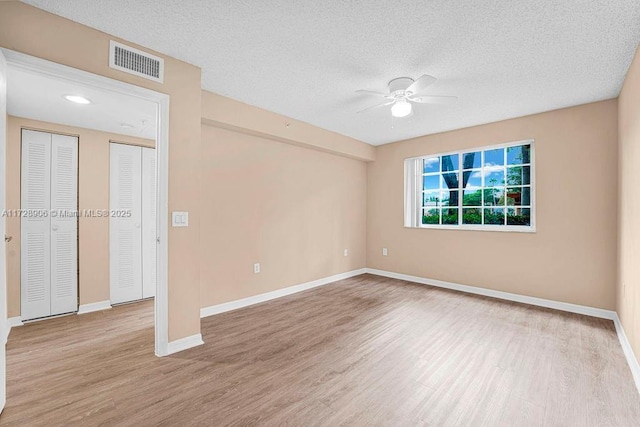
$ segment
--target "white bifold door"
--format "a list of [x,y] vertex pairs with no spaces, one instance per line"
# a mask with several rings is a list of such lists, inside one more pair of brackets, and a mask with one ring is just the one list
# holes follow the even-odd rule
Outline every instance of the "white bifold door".
[[156,258],[157,240],[156,217],[156,156],[155,149],[149,148],[142,148],[142,160],[141,183],[142,191],[142,276],[143,298],[155,297],[156,287]]
[[156,186],[155,149],[112,143],[110,147],[110,291],[111,304],[115,304],[138,300],[155,296],[156,282]]
[[21,198],[21,317],[26,320],[76,311],[78,302],[77,235],[78,173],[78,137],[28,130],[22,130]]

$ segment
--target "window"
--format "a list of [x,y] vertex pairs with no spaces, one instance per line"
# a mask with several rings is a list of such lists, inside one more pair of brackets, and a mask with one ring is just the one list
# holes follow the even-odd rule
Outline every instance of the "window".
[[509,231],[534,231],[533,140],[502,145],[409,159],[405,160],[405,226],[410,227],[475,229]]

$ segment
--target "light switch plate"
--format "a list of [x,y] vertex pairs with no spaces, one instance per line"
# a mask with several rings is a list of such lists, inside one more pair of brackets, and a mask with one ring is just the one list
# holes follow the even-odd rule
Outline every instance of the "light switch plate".
[[172,226],[175,227],[187,227],[188,225],[188,212],[172,212]]

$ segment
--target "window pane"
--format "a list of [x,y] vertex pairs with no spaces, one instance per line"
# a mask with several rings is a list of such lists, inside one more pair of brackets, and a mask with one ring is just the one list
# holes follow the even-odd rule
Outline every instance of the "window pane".
[[504,188],[498,187],[496,188],[484,189],[484,206],[505,206],[504,192]]
[[520,167],[511,167],[507,168],[507,185],[530,185],[530,166],[522,166]]
[[482,190],[478,189],[473,190],[464,190],[463,201],[463,206],[482,206]]
[[478,171],[467,171],[463,172],[463,188],[477,188],[482,187],[482,173],[479,169]]
[[425,224],[439,224],[440,220],[439,209],[428,209],[423,211],[423,216],[422,223]]
[[440,172],[440,158],[438,157],[434,157],[432,158],[428,158],[423,160],[424,166],[423,172],[425,173],[436,172]]
[[431,190],[440,189],[440,175],[431,175],[427,176],[423,176],[423,186],[424,190]]
[[491,225],[504,225],[504,218],[505,220],[504,212],[504,208],[492,208],[490,209],[484,209],[484,224]]
[[499,148],[501,149],[496,149],[492,150],[484,151],[484,167],[499,166],[504,166],[504,148]]
[[507,191],[507,205],[512,206],[530,206],[530,187],[516,187],[514,188],[510,187]]
[[458,173],[444,173],[442,174],[443,180],[443,184],[442,188],[447,188],[451,189],[458,188],[459,186],[458,175],[459,177]]
[[454,154],[450,155],[446,155],[442,157],[442,170],[443,172],[450,171],[455,171],[459,170],[459,155],[457,154]]
[[470,209],[466,208],[468,209],[463,209],[463,224],[480,224],[482,223],[482,219],[481,210],[479,209]]
[[484,187],[489,187],[504,186],[504,169],[490,169],[484,171]]
[[471,169],[480,168],[481,166],[481,152],[474,152],[470,153],[465,153],[463,156],[463,169]]
[[458,213],[459,209],[457,208],[450,208],[444,209],[443,207],[442,212],[442,224],[453,225],[457,225],[458,223]]
[[441,198],[442,202],[442,206],[458,206],[459,195],[459,191],[444,191]]
[[507,225],[530,226],[530,208],[508,208],[507,217]]
[[509,165],[526,164],[530,163],[530,145],[521,145],[523,146],[507,147],[507,164]]
[[438,207],[440,202],[440,192],[441,191],[438,190],[434,191],[427,191],[423,193],[423,206],[426,207]]
[[[421,159],[423,186],[421,190],[422,204],[418,209],[422,225],[477,225],[491,229],[501,225],[528,227],[532,222],[531,213],[533,200],[532,169],[533,144],[527,143],[509,147],[503,146],[499,148],[478,148],[474,151],[462,151],[444,155],[432,155]],[[410,173],[405,179],[413,179]]]

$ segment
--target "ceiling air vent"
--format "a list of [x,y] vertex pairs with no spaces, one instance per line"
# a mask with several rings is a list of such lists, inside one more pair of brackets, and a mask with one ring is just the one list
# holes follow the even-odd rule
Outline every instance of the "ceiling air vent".
[[162,83],[164,71],[164,61],[163,59],[139,50],[111,40],[110,45],[109,66],[115,69]]

